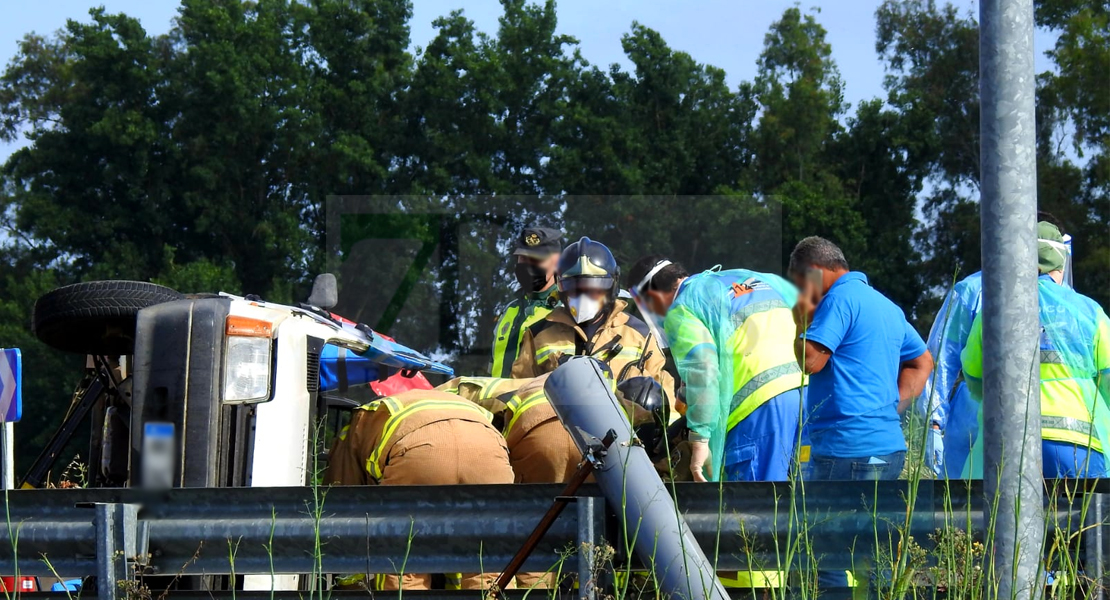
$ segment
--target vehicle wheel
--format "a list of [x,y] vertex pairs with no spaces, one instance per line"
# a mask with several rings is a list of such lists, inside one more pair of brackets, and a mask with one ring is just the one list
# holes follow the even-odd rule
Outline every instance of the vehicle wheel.
[[32,324],[37,339],[56,349],[69,352],[114,356],[133,354],[136,321],[139,310],[154,305],[183,298],[182,294],[170,288],[146,282],[126,281],[94,281],[60,287],[40,297],[34,306]]

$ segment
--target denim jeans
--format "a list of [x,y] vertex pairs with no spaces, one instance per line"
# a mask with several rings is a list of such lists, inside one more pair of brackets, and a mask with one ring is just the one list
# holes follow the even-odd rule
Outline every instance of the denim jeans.
[[904,466],[906,453],[902,451],[887,455],[856,458],[823,457],[816,455],[811,456],[805,477],[809,480],[852,480],[856,481],[895,480],[900,476]]
[[[896,480],[903,470],[906,452],[902,451],[887,455],[858,458],[844,458],[812,456],[807,467],[806,480],[852,480],[859,481]],[[834,571],[818,570],[818,586],[820,591],[826,591],[832,588],[845,588],[849,585],[846,571]]]

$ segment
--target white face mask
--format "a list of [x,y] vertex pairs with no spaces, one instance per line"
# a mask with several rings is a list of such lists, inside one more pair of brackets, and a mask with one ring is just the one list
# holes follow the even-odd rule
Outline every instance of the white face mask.
[[604,305],[603,299],[594,299],[585,294],[579,294],[579,295],[568,298],[568,308],[576,323],[584,323],[592,320],[600,313]]

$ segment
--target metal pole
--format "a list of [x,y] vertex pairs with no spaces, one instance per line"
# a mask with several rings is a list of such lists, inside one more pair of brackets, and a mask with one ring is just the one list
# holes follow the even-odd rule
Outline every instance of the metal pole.
[[1035,93],[1033,0],[980,0],[980,52],[981,216],[983,272],[983,393],[984,471],[986,503],[994,530],[987,581],[998,581],[998,599],[1031,599],[1043,596],[1041,560],[1044,537],[1044,525],[1039,380],[1039,324],[1037,283]]
[[14,423],[10,422],[1,423],[0,430],[0,450],[3,454],[2,463],[3,476],[2,477],[2,487],[7,490],[14,489],[15,478],[14,473]]
[[582,600],[596,600],[598,584],[595,576],[605,569],[604,565],[595,564],[600,554],[596,551],[597,545],[601,540],[597,530],[597,517],[600,509],[602,509],[604,500],[590,496],[577,497],[578,531],[578,577],[579,591],[578,598]]
[[617,401],[609,379],[598,360],[587,357],[575,357],[556,369],[549,377],[543,387],[560,420],[583,454],[599,441],[615,436],[603,463],[595,469],[595,476],[610,508],[617,513],[624,530],[624,541],[653,572],[656,584],[663,596],[677,600],[727,600],[729,595],[716,576],[714,568],[699,545],[644,449],[636,438],[624,409]]

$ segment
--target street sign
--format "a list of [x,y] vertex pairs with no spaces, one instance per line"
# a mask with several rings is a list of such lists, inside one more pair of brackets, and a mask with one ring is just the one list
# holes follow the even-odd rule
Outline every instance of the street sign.
[[21,360],[21,353],[19,349],[0,349],[0,422],[12,422],[19,421],[22,413]]

